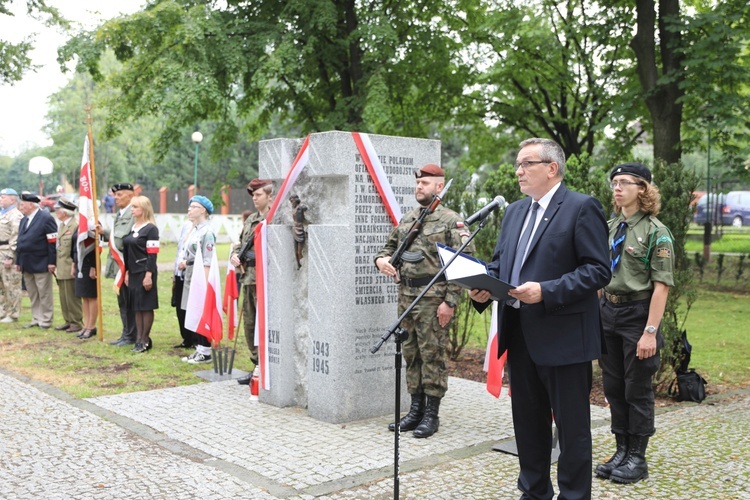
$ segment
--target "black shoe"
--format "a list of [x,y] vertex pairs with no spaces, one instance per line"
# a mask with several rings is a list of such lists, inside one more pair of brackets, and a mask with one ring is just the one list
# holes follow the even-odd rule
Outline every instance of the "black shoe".
[[135,343],[134,341],[126,339],[120,339],[115,343],[111,344],[116,347],[120,347],[134,345]]
[[82,328],[81,326],[72,326],[65,330],[68,333],[77,333],[81,332]]
[[67,323],[65,324],[54,328],[55,331],[61,331],[69,329],[71,326],[71,325]]
[[615,434],[616,440],[616,450],[609,460],[596,466],[595,471],[596,476],[606,479],[610,479],[612,471],[624,463],[628,454],[628,436],[624,434]]
[[36,323],[29,323],[31,324],[24,325],[23,328],[26,329],[27,329],[31,328],[36,327],[40,326]]
[[610,475],[610,479],[614,482],[628,484],[634,483],[649,477],[648,471],[648,467],[645,455],[646,450],[649,440],[649,436],[629,436],[627,457],[621,465],[613,469]]
[[78,338],[85,340],[93,337],[97,335],[97,330],[98,329],[94,328],[90,330],[85,330],[81,333],[83,334],[78,335]]
[[189,349],[194,347],[194,345],[187,344],[184,340],[183,342],[177,345],[176,345],[172,347],[176,349],[180,348],[184,348]]
[[80,331],[76,337],[80,339],[83,338],[83,335],[87,334],[89,330],[90,329],[84,329]]
[[110,345],[117,345],[124,340],[125,340],[124,337],[121,336],[121,337],[113,341],[109,342]]
[[135,353],[142,353],[147,351],[148,350],[146,346],[146,344],[140,343],[136,343],[134,347],[134,348],[130,350]]
[[439,419],[438,415],[441,398],[427,395],[426,398],[426,405],[424,417],[420,423],[413,432],[413,436],[417,438],[426,438],[431,436],[438,431],[439,425]]
[[[410,431],[415,429],[420,423],[424,417],[425,405],[425,394],[411,394],[411,405],[409,413],[400,419],[399,424],[400,431]],[[395,423],[391,422],[388,427],[390,431],[395,432]]]
[[149,336],[148,341],[145,346],[146,350],[148,350],[152,349],[153,345],[152,341]]
[[238,384],[243,385],[249,385],[252,379],[252,373],[251,373],[246,376],[237,379]]

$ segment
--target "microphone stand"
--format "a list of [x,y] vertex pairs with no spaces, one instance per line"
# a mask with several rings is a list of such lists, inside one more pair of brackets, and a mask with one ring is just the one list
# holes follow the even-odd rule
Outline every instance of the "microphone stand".
[[404,318],[408,315],[443,274],[446,270],[486,224],[489,219],[489,215],[481,220],[474,231],[425,287],[422,291],[389,328],[375,345],[371,348],[370,353],[375,354],[388,339],[393,335],[396,346],[395,359],[395,421],[394,454],[394,499],[399,499],[399,467],[400,419],[401,378],[402,360],[402,343],[407,339],[409,334],[400,325]]

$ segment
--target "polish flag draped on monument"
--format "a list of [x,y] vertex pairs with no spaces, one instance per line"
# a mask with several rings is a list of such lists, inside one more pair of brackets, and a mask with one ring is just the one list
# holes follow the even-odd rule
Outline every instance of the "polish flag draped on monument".
[[88,135],[85,137],[79,182],[78,219],[77,252],[77,258],[78,278],[82,277],[81,271],[85,257],[95,249],[94,238],[90,236],[89,232],[94,230],[96,223],[94,213],[92,188],[93,184],[89,150],[89,140]]

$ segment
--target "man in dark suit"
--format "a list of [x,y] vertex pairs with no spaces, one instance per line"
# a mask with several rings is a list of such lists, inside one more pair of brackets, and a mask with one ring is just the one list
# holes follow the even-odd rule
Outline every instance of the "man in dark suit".
[[[550,476],[552,437],[551,425],[553,418],[558,429],[561,449],[558,466],[559,499],[583,499],[591,497],[592,469],[592,453],[589,398],[592,382],[592,361],[600,357],[602,346],[598,293],[610,280],[607,225],[601,204],[594,198],[568,190],[562,183],[565,169],[565,155],[560,146],[552,140],[534,138],[521,142],[516,164],[516,172],[521,192],[529,196],[512,204],[506,209],[503,224],[489,269],[489,273],[518,287],[509,292],[510,298],[498,307],[498,356],[508,350],[513,419],[520,464],[518,485],[524,499],[552,499],[555,493]],[[481,311],[490,304],[489,291],[473,290],[470,294],[477,309]]]
[[18,208],[24,216],[20,221],[15,260],[16,267],[22,274],[31,303],[32,321],[23,328],[38,326],[45,329],[51,326],[53,319],[53,309],[52,278],[56,272],[56,254],[57,224],[49,212],[40,209],[39,205],[40,199],[37,195],[25,192],[21,196],[21,201]]

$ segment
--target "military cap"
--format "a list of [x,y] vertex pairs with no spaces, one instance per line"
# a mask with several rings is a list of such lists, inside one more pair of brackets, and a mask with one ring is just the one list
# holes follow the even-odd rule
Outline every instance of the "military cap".
[[134,187],[133,184],[129,183],[117,183],[119,184],[114,184],[110,189],[114,192],[121,191],[125,190],[134,191]]
[[56,202],[54,206],[54,209],[60,208],[65,209],[72,211],[74,211],[77,209],[77,205],[73,202],[63,197],[60,197]]
[[248,193],[252,195],[255,190],[267,185],[271,185],[272,181],[267,179],[263,179],[255,178],[248,183],[247,188]]
[[14,189],[10,188],[5,188],[1,190],[0,191],[0,195],[7,195],[18,196],[18,194]]
[[445,173],[443,169],[435,164],[425,164],[422,168],[415,171],[416,178],[431,177],[444,177]]
[[207,197],[200,195],[196,195],[189,199],[189,204],[193,202],[198,203],[204,207],[209,215],[213,214],[214,208],[213,204]]
[[640,178],[651,184],[652,179],[652,175],[649,169],[641,163],[634,162],[632,163],[626,163],[618,165],[613,169],[609,177],[611,181],[616,175],[629,175]]
[[24,191],[21,195],[21,199],[24,201],[28,202],[39,203],[41,200],[39,196],[35,194],[28,192]]

